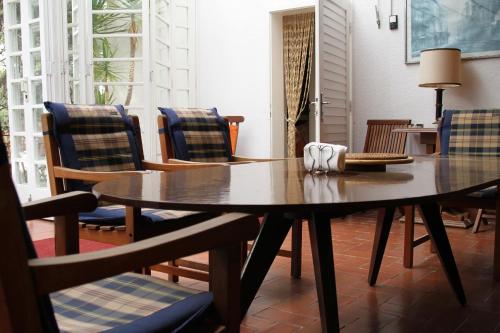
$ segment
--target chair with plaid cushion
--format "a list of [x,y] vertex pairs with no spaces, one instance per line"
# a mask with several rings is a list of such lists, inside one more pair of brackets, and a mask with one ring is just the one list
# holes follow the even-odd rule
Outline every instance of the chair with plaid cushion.
[[[2,213],[2,230],[4,238],[10,240],[0,242],[0,332],[178,332],[186,330],[239,332],[240,318],[240,259],[237,253],[241,242],[254,238],[258,232],[259,226],[257,219],[246,214],[227,214],[178,231],[111,249],[86,254],[38,259],[24,219],[36,219],[48,216],[75,214],[80,211],[91,211],[96,208],[97,200],[90,192],[72,192],[36,202],[32,202],[21,208],[12,182],[4,144],[0,142],[0,207]],[[189,289],[154,277],[129,272],[134,269],[194,253],[193,248],[210,250],[211,259],[216,263],[211,272],[210,292]]]
[[[272,159],[264,159],[235,156],[232,146],[233,137],[230,133],[230,123],[239,120],[236,116],[221,117],[218,113],[216,108],[205,109],[201,108],[181,108],[159,107],[158,125],[163,162],[187,163],[196,162],[210,163],[221,162],[232,164],[268,161]],[[299,219],[292,225],[292,250],[281,249],[278,255],[291,258],[291,276],[298,279],[301,274],[301,252],[302,224]],[[177,259],[176,264],[206,271],[207,266],[189,261]]]
[[[494,158],[500,157],[500,109],[487,109],[485,110],[446,110],[443,115],[440,131],[441,155],[451,155],[490,156]],[[474,233],[478,232],[481,221],[487,222],[482,218],[486,210],[495,210],[495,206],[496,186],[470,194],[459,207],[478,208],[478,212],[474,223],[473,230]]]
[[[440,154],[452,156],[460,155],[477,156],[491,156],[491,163],[496,165],[497,161],[500,156],[500,109],[491,109],[487,110],[445,110],[439,126]],[[500,226],[498,222],[499,212],[496,206],[497,187],[492,187],[468,195],[462,198],[454,200],[450,202],[441,202],[440,204],[445,207],[470,208],[475,208],[479,209],[473,229],[473,233],[477,231],[482,218],[483,209],[496,210],[496,227]],[[495,279],[500,280],[500,266],[499,269],[495,269]],[[495,251],[500,251],[500,247],[495,247]],[[406,242],[405,237],[405,246],[409,246]],[[472,175],[465,175],[466,178]],[[411,231],[413,237],[413,228]]]
[[[51,192],[55,195],[75,190],[90,191],[93,184],[100,181],[133,174],[147,170],[166,171],[192,167],[202,167],[206,165],[189,165],[161,164],[144,161],[138,118],[134,116],[126,116],[122,105],[74,105],[46,102],[45,106],[49,113],[42,115],[42,122]],[[134,208],[113,205],[102,205],[94,211],[80,214],[80,237],[86,239],[119,245],[143,239],[194,224],[213,216],[206,213],[147,209],[142,209],[140,219],[133,218],[137,215]],[[67,229],[56,220],[56,238],[63,234],[65,240],[56,240],[56,254],[76,253],[78,249],[69,247],[69,243],[73,244],[69,238],[78,236],[78,229]]]

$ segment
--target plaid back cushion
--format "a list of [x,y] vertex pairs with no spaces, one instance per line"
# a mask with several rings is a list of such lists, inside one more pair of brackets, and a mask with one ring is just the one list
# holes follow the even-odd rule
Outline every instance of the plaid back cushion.
[[463,154],[481,156],[500,156],[500,109],[493,109],[489,110],[446,110],[444,113],[441,134],[442,153],[452,155]]
[[[141,165],[138,150],[132,123],[125,113],[122,105],[75,105],[45,102],[46,109],[54,116],[54,134],[59,146],[63,165],[70,168],[88,171],[120,171],[141,170]],[[88,186],[78,186],[76,182],[72,182],[71,189],[87,190]]]
[[224,119],[219,116],[215,108],[210,109],[188,108],[159,108],[160,112],[168,117],[168,134],[173,144],[175,157],[179,159],[198,162],[227,162],[232,160],[229,129]]

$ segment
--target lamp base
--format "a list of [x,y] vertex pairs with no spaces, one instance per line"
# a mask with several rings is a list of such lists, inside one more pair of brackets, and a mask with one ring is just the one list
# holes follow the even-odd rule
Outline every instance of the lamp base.
[[436,91],[436,104],[435,119],[437,123],[440,119],[442,115],[442,109],[443,103],[442,105],[443,93],[444,89],[440,88],[437,88]]

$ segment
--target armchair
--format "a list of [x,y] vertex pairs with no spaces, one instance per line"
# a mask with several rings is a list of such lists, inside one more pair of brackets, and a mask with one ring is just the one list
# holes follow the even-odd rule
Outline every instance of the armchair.
[[[500,109],[491,109],[489,110],[445,110],[439,126],[440,155],[459,156],[488,156],[492,157],[491,163],[496,165],[500,154]],[[496,199],[498,195],[496,186],[487,189],[473,193],[452,201],[440,202],[443,207],[475,208],[479,209],[478,215],[482,213],[481,209],[490,209],[496,211],[496,224],[495,228],[496,240],[500,239],[500,225],[499,221],[500,213],[500,208],[496,203]],[[494,275],[496,280],[500,280],[500,245],[495,246],[494,263]],[[476,224],[472,230],[477,230],[480,217],[476,219]],[[429,237],[424,236],[425,240]]]
[[[178,163],[208,163],[220,162],[232,164],[269,161],[273,159],[263,159],[234,156],[233,139],[228,124],[243,120],[236,116],[220,117],[216,108],[209,109],[195,108],[159,108],[158,125],[163,162]],[[296,220],[292,226],[292,250],[281,249],[278,255],[291,258],[291,275],[295,278],[300,278],[301,272],[302,220]],[[174,264],[206,271],[207,265],[179,259]],[[241,255],[246,256],[246,248]]]
[[[194,164],[188,165],[160,164],[144,160],[138,116],[125,116],[123,106],[99,105],[92,106],[74,105],[46,102],[45,106],[49,113],[42,115],[42,124],[51,192],[55,195],[77,190],[90,191],[93,184],[100,181],[151,171],[165,171],[219,165],[221,164]],[[56,254],[78,253],[78,243],[72,240],[79,237],[86,239],[119,245],[144,239],[194,224],[213,216],[206,213],[156,210],[152,209],[143,209],[140,220],[135,218],[134,209],[116,205],[98,207],[94,211],[79,214],[80,230],[77,223],[65,223],[64,220],[75,220],[77,215],[57,217],[55,222],[56,234]]]
[[[239,214],[227,214],[177,231],[134,243],[98,252],[41,259],[37,258],[11,178],[4,144],[0,141],[0,188],[3,234],[8,240],[0,243],[0,332],[13,332],[99,331],[113,329],[129,332],[147,332],[192,330],[239,332],[240,314],[240,259],[238,253],[239,244],[255,237],[259,227],[258,221],[249,215]],[[134,269],[210,249],[210,259],[215,263],[211,269],[210,293],[182,287],[157,278],[128,272]],[[25,207],[25,214],[30,218],[39,218],[55,215],[75,214],[79,211],[93,211],[97,205],[97,200],[91,193],[78,192],[55,197]]]

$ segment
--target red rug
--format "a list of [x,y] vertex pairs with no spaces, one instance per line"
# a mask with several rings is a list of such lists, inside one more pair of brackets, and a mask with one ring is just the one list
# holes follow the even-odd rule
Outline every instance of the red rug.
[[[55,256],[54,238],[45,239],[34,241],[34,245],[37,253],[40,258],[49,257]],[[80,239],[80,252],[82,253],[95,251],[114,247],[114,245],[110,244],[97,242],[93,241]]]

